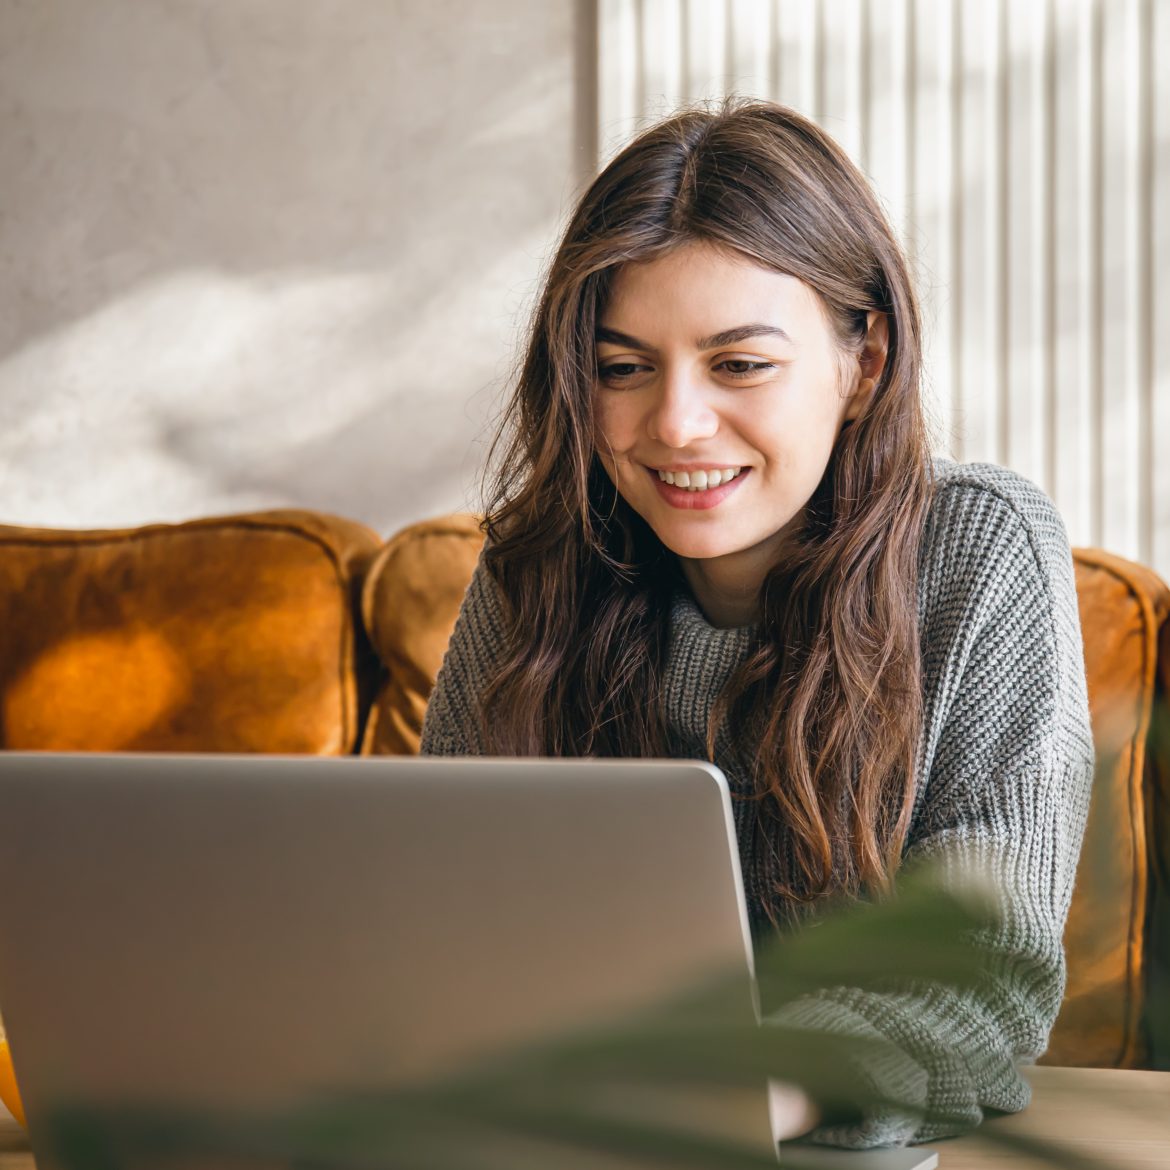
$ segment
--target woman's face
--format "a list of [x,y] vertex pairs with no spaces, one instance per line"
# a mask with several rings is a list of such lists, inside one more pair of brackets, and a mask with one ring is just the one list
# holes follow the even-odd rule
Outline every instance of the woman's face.
[[[800,280],[761,267],[739,254],[704,243],[689,243],[655,260],[624,265],[618,270],[597,333],[598,380],[595,408],[595,448],[622,497],[647,521],[666,547],[684,559],[728,558],[744,569],[750,561],[760,580],[822,478],[843,423],[859,414],[879,371],[867,342],[864,359],[843,360],[818,296]],[[883,362],[885,317],[871,313],[880,320]]]

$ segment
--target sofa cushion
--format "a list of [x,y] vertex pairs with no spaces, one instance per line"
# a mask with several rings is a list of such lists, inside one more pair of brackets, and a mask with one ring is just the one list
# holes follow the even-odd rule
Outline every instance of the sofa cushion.
[[362,673],[373,667],[355,611],[361,576],[382,543],[375,532],[351,521],[310,511],[280,510],[126,529],[74,531],[0,526],[0,741],[6,749],[204,751],[334,754],[352,752],[361,726]]
[[1142,1020],[1147,1006],[1147,979],[1155,957],[1155,926],[1150,909],[1165,895],[1165,868],[1158,880],[1153,849],[1170,844],[1170,812],[1148,742],[1152,717],[1166,719],[1165,694],[1157,691],[1159,644],[1170,653],[1170,589],[1150,569],[1099,550],[1075,549],[1074,560],[1097,769],[1086,835],[1065,935],[1069,971],[1065,999],[1043,1063],[1146,1068],[1152,1059]]
[[369,637],[388,672],[373,704],[361,747],[362,754],[415,754],[418,750],[426,705],[484,540],[476,516],[455,515],[413,524],[390,539],[369,570],[363,590],[362,611]]

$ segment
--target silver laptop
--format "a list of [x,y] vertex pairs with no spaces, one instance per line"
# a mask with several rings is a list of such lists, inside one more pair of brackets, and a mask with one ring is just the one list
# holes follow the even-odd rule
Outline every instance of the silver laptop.
[[[400,1101],[561,1035],[590,1035],[714,978],[742,980],[744,1013],[754,1013],[751,950],[727,785],[717,768],[701,763],[104,754],[0,753],[0,996],[39,1170],[74,1170],[97,1158],[105,1166],[285,1165],[273,1118],[315,1118],[315,1141],[341,1116],[359,1126],[369,1101]],[[774,1157],[765,1085],[727,1101],[703,1123],[731,1128],[744,1143]],[[867,1155],[783,1147],[782,1163],[920,1170],[936,1165],[934,1153],[922,1149]],[[636,1161],[584,1157],[558,1166],[635,1166]],[[338,1152],[338,1165],[360,1165],[359,1149]],[[516,1150],[500,1164],[521,1165],[533,1152]]]

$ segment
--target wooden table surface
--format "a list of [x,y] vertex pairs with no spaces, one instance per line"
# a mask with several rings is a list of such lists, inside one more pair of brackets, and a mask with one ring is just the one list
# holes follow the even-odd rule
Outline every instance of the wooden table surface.
[[1060,1068],[1040,1066],[1026,1071],[1034,1091],[1033,1103],[1024,1113],[993,1119],[966,1137],[936,1144],[941,1170],[1032,1170],[1052,1163],[1040,1162],[988,1141],[988,1135],[999,1133],[1059,1141],[1070,1151],[1094,1158],[1114,1170],[1170,1170],[1170,1072]]
[[[1038,1160],[990,1140],[994,1133],[1061,1142],[1068,1151],[1098,1159],[1098,1164],[1116,1170],[1170,1170],[1170,1072],[1159,1072],[1037,1067],[1025,1071],[1035,1090],[1032,1106],[1021,1114],[996,1118],[966,1137],[935,1143],[941,1170],[1055,1170],[1052,1163]],[[35,1164],[22,1131],[0,1105],[0,1170],[35,1170]],[[858,1155],[857,1170],[865,1170],[865,1157]]]

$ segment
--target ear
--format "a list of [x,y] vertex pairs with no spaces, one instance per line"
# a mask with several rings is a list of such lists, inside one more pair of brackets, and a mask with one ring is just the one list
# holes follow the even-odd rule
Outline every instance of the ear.
[[847,403],[844,419],[851,421],[859,417],[868,406],[885,367],[888,351],[889,336],[887,315],[880,311],[872,310],[867,313],[867,335],[857,359],[858,367],[858,377]]

